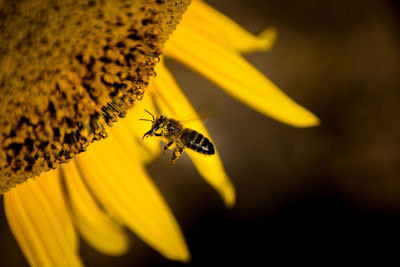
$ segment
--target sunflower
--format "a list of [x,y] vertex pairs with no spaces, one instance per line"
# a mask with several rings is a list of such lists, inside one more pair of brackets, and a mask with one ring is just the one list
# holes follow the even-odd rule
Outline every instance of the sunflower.
[[[131,230],[146,243],[168,259],[186,262],[191,258],[180,228],[168,206],[146,171],[146,165],[160,154],[160,141],[153,137],[142,141],[143,135],[150,126],[137,120],[144,115],[144,109],[178,119],[198,117],[197,113],[180,89],[162,59],[158,62],[159,51],[150,47],[138,53],[135,49],[121,58],[129,63],[129,56],[148,56],[153,59],[140,67],[145,68],[157,63],[155,70],[157,77],[143,79],[139,82],[147,88],[144,96],[142,86],[134,92],[136,100],[129,113],[125,114],[125,106],[115,98],[102,108],[102,118],[91,119],[88,132],[95,136],[80,134],[90,141],[101,139],[88,146],[77,148],[78,152],[65,149],[63,162],[73,157],[70,161],[33,179],[29,179],[4,193],[5,212],[11,229],[27,260],[32,266],[79,266],[83,264],[79,254],[78,232],[95,250],[108,255],[119,255],[127,252],[129,245],[126,229]],[[281,122],[298,127],[307,127],[317,125],[319,120],[311,113],[293,101],[243,58],[240,54],[255,51],[268,51],[276,39],[276,29],[270,28],[255,37],[227,17],[201,1],[197,0],[191,4],[177,28],[164,47],[163,56],[179,61],[212,81],[233,97],[256,110]],[[186,151],[201,175],[220,194],[227,207],[235,203],[235,190],[224,170],[218,151],[211,157],[206,157],[190,151]],[[121,94],[115,87],[128,86],[129,74],[121,76],[118,71],[126,66],[120,64],[108,71],[104,71],[107,67],[87,69],[92,59],[82,49],[75,60],[79,63],[86,62],[86,71],[97,73],[103,71],[103,82],[114,87],[113,95]],[[68,113],[68,107],[59,106],[55,95],[52,104],[46,107],[54,117],[60,116],[59,108]],[[211,138],[201,120],[193,120],[186,125]],[[76,134],[66,138],[68,131],[67,127],[75,127],[74,122],[64,121],[62,131],[53,132],[54,136],[63,135],[65,140],[74,139]],[[102,122],[111,125],[118,116],[123,118],[115,126],[103,131]],[[158,23],[154,17],[148,20],[141,18],[142,26]],[[95,90],[90,97],[100,99],[103,93]],[[124,50],[128,44],[119,42],[117,46]],[[118,23],[125,24],[124,18],[119,17]],[[105,57],[100,60],[107,64],[110,59]],[[82,123],[81,133],[87,130]],[[139,38],[137,31],[132,40]],[[68,81],[74,81],[75,77],[68,77]],[[119,55],[110,57],[119,59]],[[57,86],[63,89],[61,82]],[[83,108],[89,103],[82,103]]]

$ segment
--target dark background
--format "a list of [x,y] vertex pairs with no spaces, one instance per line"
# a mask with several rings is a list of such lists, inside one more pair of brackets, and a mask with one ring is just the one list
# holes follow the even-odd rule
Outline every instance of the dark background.
[[[357,260],[374,258],[380,250],[387,256],[396,256],[399,250],[400,230],[400,140],[399,113],[400,91],[400,26],[398,2],[378,0],[356,1],[337,0],[331,1],[305,0],[282,1],[276,0],[261,1],[253,0],[211,0],[207,2],[237,21],[254,34],[271,25],[279,29],[279,38],[273,50],[267,53],[256,53],[245,56],[290,96],[316,114],[323,121],[319,127],[306,129],[293,128],[263,116],[229,97],[210,82],[180,65],[167,61],[180,85],[196,108],[214,104],[216,115],[205,123],[219,150],[226,169],[237,189],[237,204],[232,210],[226,209],[216,192],[200,178],[186,155],[171,168],[167,157],[162,157],[149,166],[149,171],[169,204],[181,226],[192,254],[192,260],[187,266],[226,265],[236,263],[251,266],[261,263],[268,265],[274,261],[306,263],[313,262],[325,263],[351,256]],[[82,256],[88,266],[181,266],[185,264],[168,261],[132,235],[132,250],[122,257],[109,257],[99,254],[83,243]],[[0,235],[0,265],[27,265],[8,228],[5,217],[1,214]]]

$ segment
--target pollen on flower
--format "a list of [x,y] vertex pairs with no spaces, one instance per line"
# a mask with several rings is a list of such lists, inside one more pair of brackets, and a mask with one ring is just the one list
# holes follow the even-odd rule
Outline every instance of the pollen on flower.
[[154,68],[159,59],[162,46],[184,11],[189,1],[185,0],[156,1],[156,0],[126,2],[121,0],[97,1],[93,0],[81,1],[64,1],[60,2],[27,0],[17,2],[5,1],[0,4],[0,72],[0,194],[31,177],[69,160],[77,154],[85,150],[91,142],[106,137],[106,127],[125,115],[134,102],[142,98],[150,77],[155,75]]

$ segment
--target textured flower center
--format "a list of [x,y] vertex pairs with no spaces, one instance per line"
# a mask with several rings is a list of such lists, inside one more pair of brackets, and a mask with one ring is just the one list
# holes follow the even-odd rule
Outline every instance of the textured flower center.
[[118,117],[123,117],[136,100],[141,99],[161,53],[161,47],[180,18],[189,1],[121,1],[111,1],[26,1],[4,1],[0,9],[0,191],[1,194],[18,183],[69,160],[77,154],[85,150],[91,142],[106,137],[106,127],[116,121]]

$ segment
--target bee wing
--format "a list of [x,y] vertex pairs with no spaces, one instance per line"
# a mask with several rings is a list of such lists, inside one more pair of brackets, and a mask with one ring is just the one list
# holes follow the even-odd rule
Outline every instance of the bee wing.
[[193,114],[191,114],[185,118],[179,119],[178,121],[183,124],[186,125],[191,123],[192,122],[201,120],[205,124],[207,120],[215,116],[214,108],[214,105],[206,105],[208,106],[203,106],[195,110],[198,111]]

